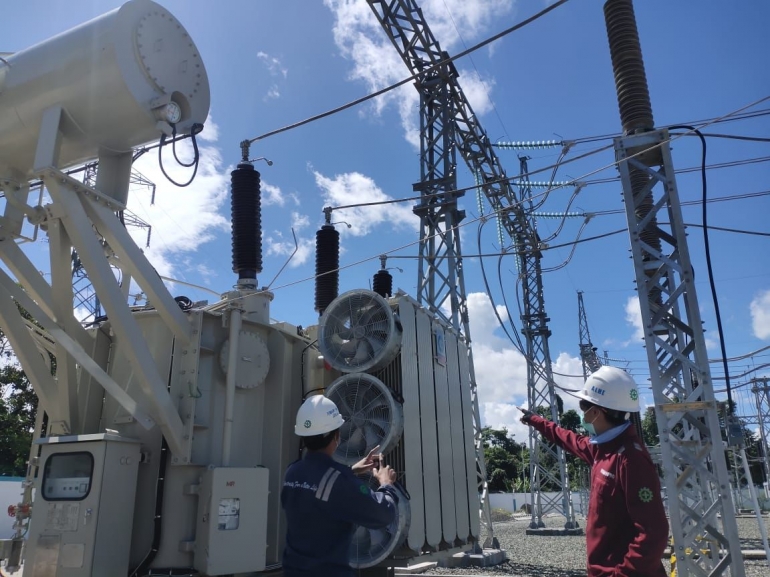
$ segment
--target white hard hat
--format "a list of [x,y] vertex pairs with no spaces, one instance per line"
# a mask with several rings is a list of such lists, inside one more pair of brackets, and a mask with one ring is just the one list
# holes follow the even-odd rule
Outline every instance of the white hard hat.
[[616,367],[602,366],[588,377],[582,391],[575,394],[578,398],[585,400],[601,407],[622,412],[640,412],[639,395],[637,386],[632,377],[625,371]]
[[334,402],[322,395],[313,395],[305,400],[297,412],[295,427],[295,434],[299,436],[309,436],[322,435],[339,429],[345,422]]

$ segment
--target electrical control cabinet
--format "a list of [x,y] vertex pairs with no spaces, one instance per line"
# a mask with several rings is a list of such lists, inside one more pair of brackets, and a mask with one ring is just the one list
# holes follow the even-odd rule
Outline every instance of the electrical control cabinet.
[[33,562],[24,568],[25,577],[72,577],[86,575],[122,575],[128,563],[131,540],[134,503],[141,447],[137,441],[112,434],[93,434],[44,438],[37,442],[41,445],[41,471],[36,482],[37,491],[32,514],[26,557]]
[[220,467],[207,469],[200,482],[194,565],[196,569],[208,575],[221,575],[263,570],[266,563],[266,553],[269,483],[269,471],[265,468],[231,468]]

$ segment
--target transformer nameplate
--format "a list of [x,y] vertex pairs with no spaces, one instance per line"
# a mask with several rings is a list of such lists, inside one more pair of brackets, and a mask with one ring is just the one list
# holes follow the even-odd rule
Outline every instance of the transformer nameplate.
[[49,503],[45,528],[57,531],[67,532],[77,531],[78,527],[79,512],[80,508],[80,503],[60,503]]

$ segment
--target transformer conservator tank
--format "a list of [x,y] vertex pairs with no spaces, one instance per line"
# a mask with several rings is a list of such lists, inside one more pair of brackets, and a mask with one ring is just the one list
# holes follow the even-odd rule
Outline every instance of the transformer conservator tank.
[[209,111],[210,97],[207,74],[195,44],[183,26],[169,11],[149,0],[131,0],[119,8],[10,56],[0,62],[0,169],[15,169],[27,174],[32,168],[43,113],[50,107],[61,106],[65,113],[61,128],[61,146],[58,165],[62,168],[97,157],[100,152],[119,154],[158,138],[159,130],[170,133],[173,123],[179,133],[189,132],[194,124],[204,122]]

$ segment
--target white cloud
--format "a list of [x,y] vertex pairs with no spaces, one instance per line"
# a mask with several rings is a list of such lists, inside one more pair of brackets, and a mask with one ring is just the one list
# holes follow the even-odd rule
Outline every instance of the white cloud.
[[292,226],[296,231],[306,227],[310,224],[309,217],[306,215],[299,214],[298,212],[292,212]]
[[286,78],[288,74],[288,69],[284,67],[281,61],[276,57],[270,55],[260,50],[257,54],[258,59],[263,62],[263,63],[270,73],[271,75]]
[[[298,232],[310,225],[310,220],[308,216],[295,211],[291,212],[291,226],[295,235],[290,237],[278,230],[274,230],[271,234],[265,236],[263,240],[263,246],[267,256],[290,256],[296,249],[296,253],[288,264],[289,268],[295,268],[307,263],[311,256],[314,254],[315,246],[314,238],[302,237]],[[296,236],[296,245],[295,243],[294,236]]]
[[[370,233],[377,225],[386,224],[394,229],[417,229],[420,221],[412,212],[410,208],[401,203],[360,206],[334,211],[333,222],[346,221],[351,227],[337,227],[342,234],[349,233],[355,236],[364,236]],[[325,205],[337,206],[385,201],[392,199],[382,191],[371,178],[356,172],[342,174],[329,178],[314,170],[313,172],[317,186],[322,190]]]
[[760,339],[766,339],[770,338],[770,290],[767,290],[759,292],[750,303],[750,310],[752,322],[753,335]]
[[[629,297],[626,302],[625,309],[625,319],[629,325],[634,328],[634,332],[632,336],[633,341],[639,341],[644,339],[644,328],[639,301],[637,297]],[[632,341],[630,341],[625,343],[627,347]]]
[[[262,51],[257,52],[257,58],[261,61],[272,77],[280,77],[284,79],[288,76],[288,69],[282,64],[281,60]],[[264,102],[280,98],[281,94],[278,84],[272,83],[268,89],[263,99]]]
[[[128,210],[152,226],[151,247],[143,249],[145,254],[161,276],[183,276],[183,268],[179,267],[185,256],[194,254],[201,245],[230,230],[230,221],[220,212],[229,194],[229,168],[224,163],[219,150],[213,145],[218,137],[218,126],[209,117],[199,138],[200,161],[196,178],[188,187],[180,189],[172,184],[161,172],[156,154],[146,154],[135,161],[135,168],[156,185],[154,206],[150,204],[151,198],[147,187],[134,187],[129,195]],[[163,152],[163,166],[169,176],[178,182],[187,182],[193,169],[179,166],[168,149]],[[193,159],[192,143],[188,139],[177,143],[177,153],[181,160],[187,162]],[[131,227],[129,232],[140,247],[146,244],[147,230]]]
[[718,333],[715,334],[715,338],[711,337],[712,332],[707,332],[704,334],[705,344],[707,350],[714,351],[719,348],[719,344]]
[[[520,413],[514,406],[527,404],[527,364],[525,359],[501,333],[499,322],[495,315],[489,296],[484,293],[469,293],[467,300],[475,373],[478,389],[482,425],[498,428],[504,427],[515,434],[518,442],[524,442],[527,437],[527,427],[519,422]],[[570,377],[554,374],[555,383],[563,388],[578,389],[582,387],[582,365],[580,359],[561,352],[552,363],[552,372],[576,376]],[[557,389],[557,393],[562,397],[566,410],[577,408],[577,401],[566,393]],[[498,304],[498,314],[505,323],[508,319],[505,308]]]
[[288,264],[289,268],[295,268],[307,263],[309,259],[314,253],[315,245],[313,238],[307,238],[297,237],[297,241],[296,246],[292,237],[288,239],[279,231],[275,231],[270,235],[266,236],[263,243],[267,256],[288,256],[292,254],[296,247],[296,253]]
[[261,183],[261,206],[269,206],[273,205],[282,206],[285,204],[285,196],[279,187],[270,184],[262,180]]
[[475,114],[479,116],[483,115],[493,110],[494,105],[490,97],[491,91],[495,84],[494,79],[485,79],[481,78],[474,72],[469,72],[460,78],[459,82],[467,99],[470,103]]
[[[363,81],[370,91],[375,91],[401,80],[410,74],[367,3],[354,0],[324,0],[325,5],[331,10],[335,18],[333,32],[335,41],[342,55],[352,61],[351,79]],[[466,0],[424,0],[421,4],[425,19],[442,50],[450,52],[457,48],[461,41],[469,42],[484,32],[501,17],[511,13],[515,0],[488,0],[484,2],[470,2]],[[419,146],[417,119],[419,101],[418,94],[410,83],[377,98],[374,103],[375,113],[379,115],[388,104],[395,103],[398,108],[407,141],[415,147]],[[491,108],[488,91],[494,83],[491,79],[480,83],[475,73],[460,73],[465,94],[476,114],[482,114]],[[458,30],[464,31],[461,40]]]
[[272,85],[269,89],[264,98],[262,99],[266,101],[272,99],[276,99],[280,97],[280,92],[277,86],[278,85]]
[[[561,352],[558,356],[552,363],[552,370],[554,374],[554,380],[557,385],[565,389],[582,389],[584,382],[582,375],[582,362],[580,358],[571,356],[567,353]],[[562,398],[565,411],[571,409],[578,410],[578,399],[564,391],[557,389],[557,394]]]

